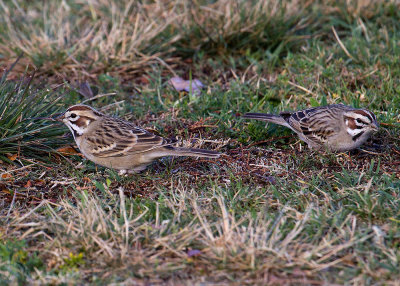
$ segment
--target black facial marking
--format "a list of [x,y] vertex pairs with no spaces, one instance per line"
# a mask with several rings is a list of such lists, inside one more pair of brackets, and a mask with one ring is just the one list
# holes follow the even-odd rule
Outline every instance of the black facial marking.
[[[371,113],[365,110],[357,110],[353,112],[356,113],[360,115],[368,118],[370,122],[373,122],[374,121],[373,116],[372,114],[371,116]],[[368,124],[367,122],[366,124]]]
[[371,122],[373,122],[373,119],[371,115],[369,114],[371,113],[366,113],[366,115]]
[[361,132],[351,138],[353,139],[351,140],[355,141],[361,136],[363,135],[361,134],[365,133],[363,131]]
[[362,125],[366,125],[369,124],[359,118],[357,118],[356,121],[357,123]]
[[74,138],[80,137],[81,136],[75,129],[71,128],[74,136]]

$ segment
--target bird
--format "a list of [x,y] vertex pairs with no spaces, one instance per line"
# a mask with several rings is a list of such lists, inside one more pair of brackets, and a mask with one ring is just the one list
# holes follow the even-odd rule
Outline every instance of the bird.
[[120,174],[133,173],[137,173],[142,171],[156,159],[166,156],[190,156],[195,157],[218,158],[221,153],[214,151],[201,149],[191,148],[174,147],[175,140],[167,139],[148,131],[120,118],[108,116],[87,105],[79,104],[68,107],[66,111],[54,120],[64,123],[69,128],[80,151],[87,159],[101,166],[118,170]]
[[242,118],[260,120],[281,125],[289,128],[297,134],[299,138],[308,144],[309,148],[317,150],[326,149],[340,152],[352,150],[357,148],[364,144],[371,134],[379,130],[379,126],[375,114],[367,109],[360,109],[341,104],[334,104],[323,106],[291,112],[283,112],[278,115],[259,113],[245,113]]

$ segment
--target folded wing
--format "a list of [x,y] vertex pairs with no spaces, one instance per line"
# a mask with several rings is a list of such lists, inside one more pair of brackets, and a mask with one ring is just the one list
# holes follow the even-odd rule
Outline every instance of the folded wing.
[[116,157],[142,153],[158,148],[172,148],[171,146],[174,142],[152,133],[144,129],[138,127],[126,121],[114,119],[115,120],[104,121],[101,126],[96,132],[96,136],[88,137],[87,141],[92,145],[94,154],[99,157]]

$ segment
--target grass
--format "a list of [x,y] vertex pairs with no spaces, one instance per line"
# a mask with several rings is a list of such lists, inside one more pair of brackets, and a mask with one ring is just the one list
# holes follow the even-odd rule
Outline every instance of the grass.
[[[22,58],[3,78],[0,87],[0,127],[9,133],[2,133],[0,175],[0,284],[103,284],[108,283],[143,284],[335,284],[390,285],[398,282],[400,222],[399,203],[400,178],[399,55],[399,11],[397,2],[344,2],[260,2],[206,1],[159,3],[122,1],[108,9],[107,2],[98,0],[86,5],[76,1],[52,2],[42,7],[28,1],[0,1],[0,9],[5,16],[0,24],[0,59],[4,64],[24,50]],[[66,128],[51,122],[28,120],[37,116],[49,116],[83,100],[108,114],[119,116],[169,137],[178,136],[182,145],[218,150],[224,153],[221,160],[196,160],[192,158],[165,158],[154,163],[143,174],[121,177],[114,171],[96,166],[71,150],[73,141]],[[240,119],[241,114],[252,111],[277,112],[340,102],[373,110],[382,128],[359,150],[343,153],[313,153],[286,128]],[[199,96],[176,92],[167,82],[175,73],[185,78],[198,78],[207,86]],[[96,98],[92,98],[78,87],[85,81],[89,82]],[[25,17],[31,26],[19,25],[17,20]],[[32,66],[37,68],[36,75],[30,80]],[[93,39],[87,42],[88,31],[92,31]],[[129,37],[136,28],[137,38]]]
[[[51,146],[57,145],[57,137],[62,135],[59,128],[46,124],[39,124],[34,117],[39,117],[50,112],[54,112],[56,104],[60,98],[55,98],[50,89],[36,89],[30,86],[34,79],[34,75],[30,76],[25,75],[17,82],[11,82],[6,79],[8,74],[12,69],[6,71],[0,81],[0,128],[1,132],[0,141],[0,160],[10,163],[18,158],[21,153],[28,154],[33,158],[40,157],[39,153],[47,152],[51,151]],[[17,60],[13,66],[19,62]]]

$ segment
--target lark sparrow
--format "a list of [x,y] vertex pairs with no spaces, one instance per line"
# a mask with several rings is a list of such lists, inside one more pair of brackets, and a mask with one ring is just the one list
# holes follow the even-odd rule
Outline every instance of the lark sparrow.
[[64,123],[70,130],[81,153],[88,159],[99,165],[119,170],[123,173],[128,171],[139,172],[143,170],[155,159],[165,156],[190,156],[199,157],[218,158],[220,154],[218,152],[200,149],[174,147],[172,141],[161,137],[121,119],[108,116],[97,111],[91,107],[86,105],[75,105],[68,108],[65,113],[55,119]]
[[270,122],[288,127],[296,133],[300,138],[308,144],[310,148],[317,149],[326,148],[332,151],[345,151],[354,149],[365,143],[372,133],[378,130],[378,125],[375,114],[366,109],[358,109],[348,106],[340,104],[331,105],[307,109],[294,112],[284,112],[279,115],[256,113],[246,113],[243,117],[249,119],[255,119]]

